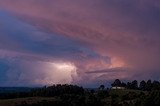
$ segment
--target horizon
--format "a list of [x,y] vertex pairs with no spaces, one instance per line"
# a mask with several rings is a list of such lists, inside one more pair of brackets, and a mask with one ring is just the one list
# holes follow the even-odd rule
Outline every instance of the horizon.
[[0,0],[0,76],[0,87],[3,86],[24,86],[28,87],[41,86],[56,84],[69,84],[78,85],[86,87],[97,87],[102,84],[107,85],[111,84],[115,79],[119,79],[123,81],[130,81],[135,79],[139,81],[142,80],[160,80],[160,5],[160,1],[154,0],[146,0],[144,1],[138,0],[76,0],[32,0]]

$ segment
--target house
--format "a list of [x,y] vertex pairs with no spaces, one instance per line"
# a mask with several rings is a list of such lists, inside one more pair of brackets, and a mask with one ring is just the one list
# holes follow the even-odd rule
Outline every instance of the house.
[[115,86],[113,87],[111,87],[111,89],[116,90],[121,90],[125,89],[125,87]]

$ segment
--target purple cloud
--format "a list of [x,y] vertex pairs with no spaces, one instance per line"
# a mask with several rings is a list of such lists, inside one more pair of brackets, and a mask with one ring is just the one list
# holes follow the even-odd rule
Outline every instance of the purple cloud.
[[[91,0],[77,0],[79,1],[71,0],[38,0],[40,1],[32,0],[16,0],[16,2],[12,0],[0,0],[0,5],[2,12],[0,12],[1,21],[0,22],[0,44],[1,52],[8,51],[7,57],[17,57],[20,59],[28,60],[43,61],[48,62],[57,61],[72,62],[76,67],[77,75],[73,83],[80,83],[86,81],[86,85],[91,85],[95,82],[99,83],[103,80],[110,80],[115,78],[132,79],[139,75],[138,79],[144,79],[146,78],[157,79],[157,74],[160,69],[159,62],[160,64],[160,39],[159,34],[160,20],[160,2],[157,0],[147,0],[143,1],[137,0]],[[108,74],[104,73],[98,74],[102,69],[108,70],[115,69],[119,67],[126,70],[126,72],[115,72]],[[98,69],[97,74],[85,74]],[[145,73],[145,75],[141,74]]]

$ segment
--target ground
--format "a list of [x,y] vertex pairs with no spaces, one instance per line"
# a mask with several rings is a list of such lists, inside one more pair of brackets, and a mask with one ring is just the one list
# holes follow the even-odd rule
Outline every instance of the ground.
[[55,99],[53,97],[51,98],[37,97],[30,97],[28,98],[24,98],[10,99],[4,100],[0,100],[0,106],[15,106],[20,103],[25,102],[27,102],[27,104],[38,103],[36,102],[47,101],[51,101]]

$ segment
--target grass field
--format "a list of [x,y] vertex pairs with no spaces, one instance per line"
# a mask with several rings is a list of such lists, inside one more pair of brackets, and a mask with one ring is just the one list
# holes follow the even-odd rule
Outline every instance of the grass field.
[[[60,103],[66,101],[64,100],[69,101],[67,100],[72,101],[73,104],[75,101],[76,100],[72,97],[68,96],[69,97],[64,99],[57,97],[30,97],[24,98],[8,99],[3,99],[5,100],[1,99],[0,102],[0,106],[18,106],[16,105],[24,106],[26,104],[31,105],[35,104],[39,103],[37,104],[48,102],[52,102],[54,103],[58,101]],[[137,90],[131,90],[125,89],[123,90],[110,90],[108,91],[109,95],[108,97],[104,97],[101,101],[106,104],[111,104],[112,102],[112,101],[123,104],[124,101],[130,104],[132,104],[129,102],[135,103],[135,102],[139,97],[141,94],[142,92],[145,95],[148,93],[143,91]],[[84,100],[88,100],[87,98],[90,96],[85,95],[86,99]],[[92,98],[90,99],[89,100],[89,101],[93,99],[93,103],[94,101],[94,99]],[[93,95],[96,97],[99,97],[95,95],[97,94],[95,94]],[[45,106],[44,104],[43,106]]]
[[0,100],[0,106],[15,106],[20,103],[25,102],[29,104],[31,104],[43,101],[53,101],[56,99],[52,98],[54,97],[50,98],[36,97],[31,97],[27,98],[20,98],[12,99]]

